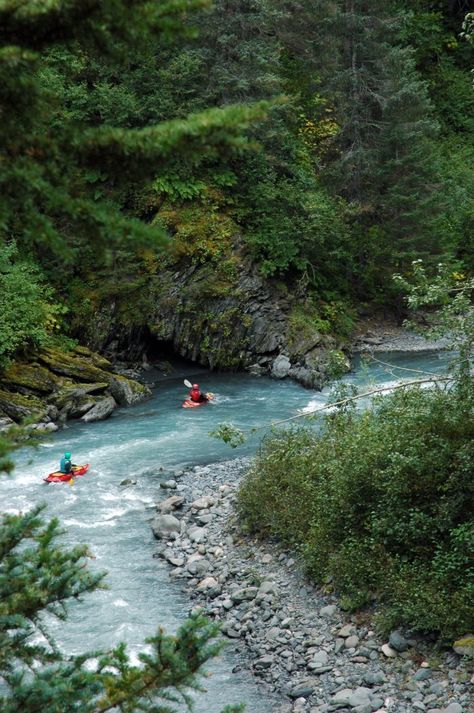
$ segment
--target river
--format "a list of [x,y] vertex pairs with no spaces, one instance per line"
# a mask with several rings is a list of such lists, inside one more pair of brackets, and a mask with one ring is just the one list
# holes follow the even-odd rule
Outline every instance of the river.
[[[149,525],[155,513],[154,503],[164,495],[158,484],[170,478],[173,472],[190,465],[214,462],[254,453],[263,432],[255,433],[236,451],[207,435],[220,422],[229,422],[246,429],[258,427],[278,418],[290,417],[303,410],[315,408],[327,400],[327,390],[320,393],[306,390],[296,383],[240,374],[217,374],[200,371],[188,365],[179,368],[172,376],[158,383],[151,399],[133,407],[116,411],[109,420],[93,424],[70,423],[67,428],[51,436],[36,449],[26,448],[15,453],[16,468],[12,476],[0,478],[1,511],[21,512],[40,502],[47,503],[46,517],[58,516],[64,527],[64,544],[87,543],[95,557],[90,568],[108,571],[108,590],[92,593],[80,603],[72,603],[67,623],[54,621],[50,627],[58,643],[70,654],[111,647],[122,641],[127,642],[134,657],[143,647],[143,640],[161,624],[171,633],[189,614],[189,604],[178,583],[169,580],[167,564],[153,556],[156,544]],[[220,659],[209,667],[213,674],[206,683],[208,693],[197,697],[196,712],[219,713],[225,704],[245,702],[249,713],[269,713],[275,702],[247,675],[231,672],[239,661],[229,646]],[[444,371],[449,357],[443,353],[409,353],[405,354],[377,354],[378,358],[400,366],[438,373]],[[73,484],[43,484],[43,476],[58,468],[59,460],[65,450],[71,450],[74,463],[91,462],[90,472]],[[391,385],[397,378],[378,363],[366,367],[356,364],[353,372],[343,380],[368,389],[375,384]],[[199,380],[202,389],[216,393],[215,402],[198,409],[182,409],[181,404],[186,393],[182,379]],[[397,372],[401,378],[417,378],[416,372]],[[120,483],[129,478],[136,480],[136,485],[126,487]]]

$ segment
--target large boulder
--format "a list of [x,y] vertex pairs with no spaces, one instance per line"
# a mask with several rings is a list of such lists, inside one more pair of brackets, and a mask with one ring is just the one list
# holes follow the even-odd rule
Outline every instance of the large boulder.
[[49,349],[43,348],[38,355],[38,359],[50,370],[57,374],[69,377],[74,380],[92,383],[102,382],[103,380],[109,381],[111,375],[94,365],[92,361],[80,355],[72,353],[67,353],[54,349]]
[[30,363],[23,363],[17,362],[8,366],[4,371],[1,377],[1,382],[8,387],[12,387],[17,391],[21,392],[30,391],[34,393],[48,394],[60,388],[67,381],[63,378],[58,376],[36,362]]
[[272,369],[271,373],[273,377],[278,379],[282,379],[288,376],[290,372],[291,368],[291,364],[289,358],[284,355],[279,355],[273,363]]
[[453,648],[455,652],[462,656],[466,656],[474,658],[474,634],[468,634],[454,642]]
[[151,396],[151,390],[146,386],[120,375],[114,374],[110,380],[108,390],[115,400],[120,405],[132,405],[141,401],[145,398]]
[[85,422],[90,422],[104,420],[110,416],[113,411],[118,405],[112,396],[106,396],[97,401],[80,419]]
[[166,539],[175,534],[180,533],[180,522],[175,516],[168,514],[161,514],[154,518],[151,524],[152,531],[156,539]]
[[46,409],[44,405],[36,396],[30,395],[27,396],[16,393],[0,390],[0,410],[14,421],[18,422],[26,418],[32,418],[39,422],[46,417]]

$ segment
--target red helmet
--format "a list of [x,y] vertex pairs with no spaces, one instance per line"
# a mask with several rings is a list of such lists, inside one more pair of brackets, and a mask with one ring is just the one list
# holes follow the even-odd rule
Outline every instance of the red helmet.
[[193,384],[193,387],[192,385],[193,390],[199,390],[199,385],[197,384]]

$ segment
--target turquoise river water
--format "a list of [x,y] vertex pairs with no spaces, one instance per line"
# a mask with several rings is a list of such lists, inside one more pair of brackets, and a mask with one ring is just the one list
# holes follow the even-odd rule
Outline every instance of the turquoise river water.
[[[0,511],[20,512],[41,501],[47,504],[46,517],[58,516],[65,529],[64,544],[87,543],[95,557],[90,567],[108,571],[108,590],[94,593],[71,607],[67,623],[52,622],[52,629],[58,643],[70,654],[111,647],[125,640],[134,656],[142,649],[144,639],[162,625],[171,632],[187,617],[190,605],[178,583],[169,581],[169,566],[153,556],[157,546],[149,525],[155,513],[154,505],[163,495],[158,482],[170,478],[170,471],[192,465],[216,462],[254,453],[263,432],[254,435],[235,452],[223,443],[208,437],[208,432],[221,422],[231,422],[243,428],[258,426],[314,408],[326,402],[327,392],[308,391],[296,383],[240,374],[218,374],[199,371],[189,365],[177,369],[172,377],[158,382],[151,399],[134,407],[117,410],[109,420],[92,424],[70,423],[69,427],[51,436],[36,449],[23,449],[15,454],[16,467],[12,476],[0,478]],[[197,697],[196,712],[219,713],[225,704],[245,702],[250,713],[266,713],[276,707],[275,702],[245,673],[231,673],[238,661],[230,646],[211,667],[212,675],[206,683],[208,694]],[[72,452],[74,463],[91,462],[91,471],[72,486],[63,483],[47,485],[41,479],[56,468],[65,449]],[[448,356],[442,353],[410,353],[377,356],[396,365],[439,373],[446,368]],[[364,368],[356,364],[353,372],[345,377],[344,381],[369,388],[375,384],[391,385],[397,378],[376,363]],[[198,379],[202,388],[217,394],[214,402],[200,409],[182,409],[181,404],[186,393],[182,378]],[[134,487],[122,487],[120,481],[132,477],[138,482]],[[417,373],[399,371],[395,375],[405,379],[417,378]]]

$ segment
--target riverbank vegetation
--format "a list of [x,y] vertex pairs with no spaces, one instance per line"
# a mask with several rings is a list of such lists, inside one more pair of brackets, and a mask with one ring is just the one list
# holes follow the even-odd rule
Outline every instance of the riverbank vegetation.
[[297,549],[311,576],[329,591],[337,593],[346,609],[370,608],[385,631],[400,626],[416,632],[436,634],[442,643],[450,642],[473,629],[474,565],[474,484],[471,476],[474,462],[474,386],[472,375],[474,328],[472,300],[473,281],[440,266],[437,280],[430,282],[420,262],[414,265],[415,283],[404,283],[410,291],[409,302],[415,308],[430,306],[434,333],[448,334],[456,350],[451,375],[443,378],[418,373],[417,379],[427,383],[396,388],[390,396],[377,395],[369,406],[356,411],[357,395],[340,389],[333,396],[334,409],[324,417],[318,429],[303,427],[276,431],[266,439],[239,493],[239,511],[245,530],[264,536],[275,537]]

